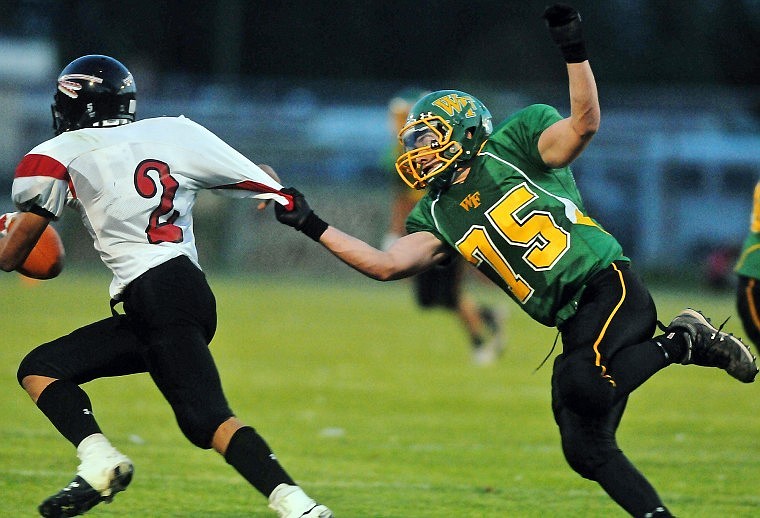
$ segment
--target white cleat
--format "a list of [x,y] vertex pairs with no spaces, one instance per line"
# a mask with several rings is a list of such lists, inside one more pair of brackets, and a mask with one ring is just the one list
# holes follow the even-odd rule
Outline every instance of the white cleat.
[[269,507],[277,512],[280,518],[334,518],[333,513],[325,506],[317,503],[312,499],[298,486],[294,486],[286,484],[279,484],[271,494],[269,498]]

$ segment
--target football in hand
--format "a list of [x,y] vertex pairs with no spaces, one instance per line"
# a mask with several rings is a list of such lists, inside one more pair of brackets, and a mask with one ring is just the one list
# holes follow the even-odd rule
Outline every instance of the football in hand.
[[61,273],[63,266],[63,261],[65,254],[63,245],[59,235],[53,227],[48,225],[25,261],[17,270],[21,274],[34,279],[52,279]]
[[[23,264],[15,270],[25,276],[34,279],[39,279],[44,280],[53,278],[60,274],[63,268],[65,253],[63,244],[57,231],[49,224],[43,232],[36,244],[27,257]],[[6,230],[6,223],[8,228],[13,225],[12,217],[6,219],[7,214],[0,216],[0,231]]]

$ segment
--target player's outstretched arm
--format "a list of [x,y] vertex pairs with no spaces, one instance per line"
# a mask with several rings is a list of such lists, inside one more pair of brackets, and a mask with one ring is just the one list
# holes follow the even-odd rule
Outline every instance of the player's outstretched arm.
[[601,116],[596,84],[586,53],[585,42],[581,29],[581,15],[573,8],[564,4],[554,4],[546,9],[543,15],[551,37],[560,50],[567,64],[571,112],[570,116],[552,125],[543,132],[538,143],[538,149],[545,164],[554,168],[567,166],[581,154],[599,128]]
[[382,281],[395,280],[413,275],[430,267],[446,257],[446,247],[433,234],[426,232],[414,233],[400,238],[386,251],[379,250],[359,239],[329,225],[318,217],[309,206],[302,194],[295,189],[285,188],[282,193],[291,196],[293,200],[291,211],[279,204],[275,204],[275,214],[279,221],[300,231],[321,244],[340,260],[368,277]]
[[347,234],[334,227],[329,226],[319,240],[322,245],[343,262],[367,276],[380,281],[396,280],[414,275],[423,271],[446,258],[446,253],[440,241],[432,234],[428,232],[418,232],[403,236],[397,240],[385,251],[378,250],[365,242]]

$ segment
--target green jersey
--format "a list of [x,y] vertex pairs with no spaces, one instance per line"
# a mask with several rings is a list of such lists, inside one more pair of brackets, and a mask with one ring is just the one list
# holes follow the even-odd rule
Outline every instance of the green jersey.
[[514,114],[497,127],[476,157],[471,160],[471,169],[465,180],[439,192],[429,191],[414,208],[406,222],[408,232],[428,231],[456,250],[504,290],[535,320],[547,326],[559,325],[573,315],[585,283],[596,273],[617,260],[627,260],[617,240],[587,215],[570,168],[550,169],[542,162],[537,146],[540,133],[562,117],[555,109],[546,105],[532,105]]
[[753,206],[750,224],[749,232],[744,241],[741,254],[735,268],[736,273],[743,276],[753,278],[760,278],[760,181],[755,186],[753,201]]

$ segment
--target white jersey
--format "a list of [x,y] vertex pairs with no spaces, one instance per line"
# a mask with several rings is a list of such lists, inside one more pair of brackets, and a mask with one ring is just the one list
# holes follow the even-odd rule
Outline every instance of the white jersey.
[[110,128],[87,128],[63,133],[37,146],[26,155],[17,167],[12,189],[12,199],[20,211],[28,211],[36,206],[58,220],[66,204],[78,210],[102,260],[114,272],[109,294],[116,299],[129,283],[147,270],[183,254],[199,265],[193,232],[192,210],[199,190],[206,189],[225,196],[271,199],[285,205],[293,202],[290,197],[279,192],[282,186],[257,166],[204,127],[184,117],[159,117]]

